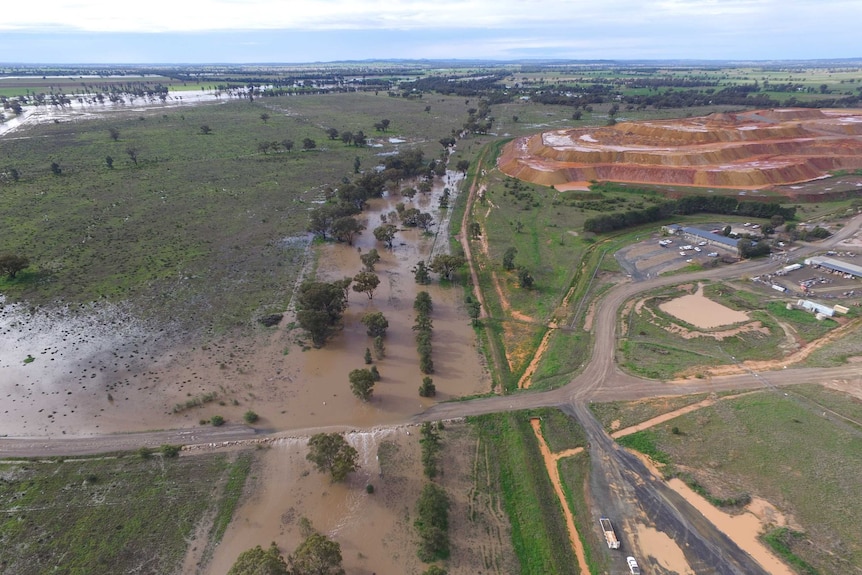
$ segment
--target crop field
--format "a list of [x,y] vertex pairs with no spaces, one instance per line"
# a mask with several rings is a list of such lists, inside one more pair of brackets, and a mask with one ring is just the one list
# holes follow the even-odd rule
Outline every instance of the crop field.
[[[663,423],[651,430],[655,448],[667,456],[673,469],[684,471],[712,496],[721,497],[743,493],[767,499],[791,521],[790,529],[801,534],[788,539],[792,553],[814,568],[816,573],[835,573],[851,571],[862,567],[862,531],[856,519],[859,515],[858,478],[862,468],[862,437],[859,424],[849,423],[862,421],[862,403],[843,394],[810,385],[790,394],[764,392],[727,400]],[[827,406],[839,416],[822,410]]]
[[75,574],[151,573],[158,574],[175,572],[181,565],[189,542],[202,534],[206,539],[195,541],[195,545],[206,546],[208,537],[207,518],[223,517],[228,521],[249,470],[250,453],[233,457],[218,455],[198,455],[190,457],[168,458],[155,454],[148,457],[132,454],[94,459],[73,459],[42,461],[0,462],[0,508],[4,518],[0,526],[0,571],[25,575],[53,572]]

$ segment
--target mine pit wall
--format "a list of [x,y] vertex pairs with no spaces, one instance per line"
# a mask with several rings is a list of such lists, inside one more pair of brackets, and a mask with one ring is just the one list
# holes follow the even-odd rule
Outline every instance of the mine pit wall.
[[816,179],[833,170],[862,169],[862,138],[852,137],[862,134],[862,110],[792,110],[769,110],[663,122],[624,122],[608,127],[555,131],[516,139],[505,146],[498,161],[500,170],[510,176],[545,186],[560,186],[571,182],[604,181],[662,185],[755,189],[806,182]]

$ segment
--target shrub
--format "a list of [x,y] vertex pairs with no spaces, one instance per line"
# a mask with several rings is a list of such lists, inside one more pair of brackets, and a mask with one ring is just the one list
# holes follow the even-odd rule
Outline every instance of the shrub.
[[251,424],[256,423],[259,419],[259,415],[255,412],[250,410],[244,413],[243,418],[246,423]]
[[222,416],[218,415],[214,415],[210,420],[212,425],[216,427],[222,426],[225,422],[225,420]]

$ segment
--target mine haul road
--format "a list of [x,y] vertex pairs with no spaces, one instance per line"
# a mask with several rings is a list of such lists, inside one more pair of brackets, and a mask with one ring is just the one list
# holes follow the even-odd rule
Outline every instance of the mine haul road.
[[[591,498],[601,504],[602,512],[621,518],[637,516],[674,540],[697,573],[755,575],[767,573],[753,559],[662,481],[656,479],[637,457],[620,448],[602,428],[589,409],[588,402],[624,400],[715,391],[753,389],[831,379],[860,378],[858,366],[845,366],[827,369],[789,368],[780,371],[780,381],[770,381],[770,371],[759,375],[753,372],[682,383],[665,382],[642,379],[623,373],[615,361],[618,311],[626,301],[643,292],[673,284],[762,274],[774,270],[776,263],[768,260],[748,262],[692,273],[652,278],[645,281],[623,283],[609,291],[600,301],[594,316],[595,341],[592,354],[584,369],[565,386],[551,391],[522,393],[438,404],[405,422],[412,423],[462,418],[468,416],[544,407],[557,407],[576,418],[586,431],[591,457]],[[112,435],[62,438],[0,438],[0,457],[47,457],[103,453],[169,444],[219,446],[248,443],[275,436],[301,436],[323,430],[283,430],[276,432],[257,431],[241,426]],[[862,225],[861,215],[853,219],[837,233],[818,245],[805,245],[794,252],[795,259],[830,248],[853,235]],[[627,532],[621,529],[623,548],[633,549]],[[613,559],[623,567],[623,554]],[[623,520],[626,527],[633,527],[633,520]]]

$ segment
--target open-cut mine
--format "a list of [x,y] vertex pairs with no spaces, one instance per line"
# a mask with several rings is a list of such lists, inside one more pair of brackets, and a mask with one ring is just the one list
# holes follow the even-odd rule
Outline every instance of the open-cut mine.
[[830,171],[862,168],[862,109],[774,109],[733,113],[720,113],[699,117],[660,121],[622,122],[603,127],[556,130],[516,139],[507,145],[498,161],[500,169],[509,176],[560,189],[572,189],[585,186],[589,181],[614,181],[618,182],[746,189],[758,189],[813,180],[824,176]]

